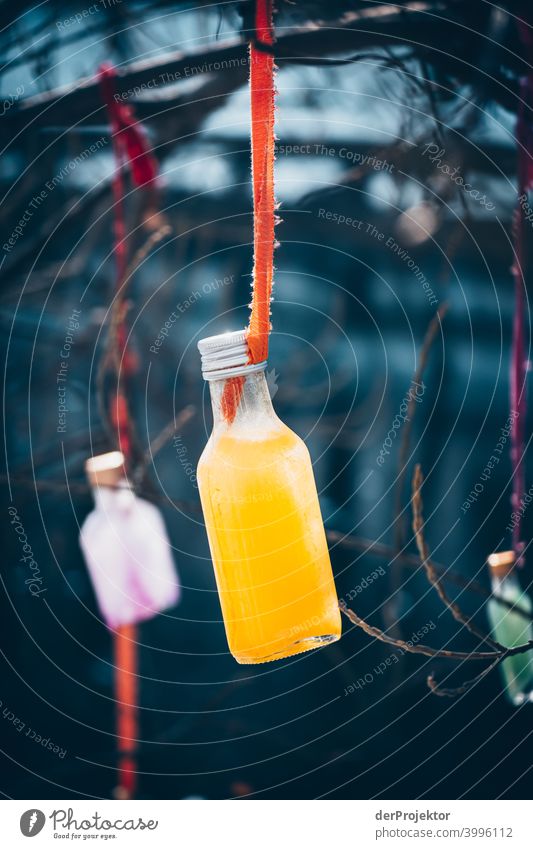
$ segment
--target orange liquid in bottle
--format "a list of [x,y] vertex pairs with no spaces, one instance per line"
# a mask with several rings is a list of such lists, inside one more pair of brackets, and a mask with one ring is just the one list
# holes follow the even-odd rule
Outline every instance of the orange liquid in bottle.
[[[198,468],[199,489],[230,650],[239,663],[254,664],[294,655],[339,639],[341,632],[340,614],[309,452],[303,441],[277,418],[270,407],[273,415],[258,416],[248,426],[244,415],[240,421],[214,432],[201,458]],[[265,379],[262,374],[252,376],[255,381]]]

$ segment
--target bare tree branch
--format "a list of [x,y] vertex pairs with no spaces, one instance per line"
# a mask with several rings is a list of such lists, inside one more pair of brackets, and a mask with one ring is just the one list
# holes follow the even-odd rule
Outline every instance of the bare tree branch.
[[[404,640],[394,638],[387,635],[380,629],[370,625],[342,602],[340,602],[340,609],[347,616],[351,622],[359,627],[367,634],[383,642],[396,647],[405,652],[416,654],[420,654],[431,657],[445,658],[457,660],[492,660],[500,656],[493,652],[461,652],[442,649],[436,649],[423,644],[412,645]],[[533,641],[526,648],[521,647],[523,651],[533,648]],[[512,653],[520,653],[516,651]]]
[[[481,50],[486,40],[483,33],[469,29],[464,59],[460,49],[449,51],[442,47],[452,41],[459,49],[458,34],[466,37],[460,8],[454,9],[454,15],[430,14],[439,5],[432,2],[407,2],[397,6],[386,4],[347,12],[336,21],[313,21],[278,37],[274,49],[278,63],[291,62],[318,64],[326,56],[340,56],[364,49],[388,46],[406,46],[413,51],[413,32],[416,27],[424,35],[416,51],[427,61],[467,82],[478,76],[480,70],[471,61],[472,56]],[[238,73],[248,61],[247,45],[242,39],[233,39],[223,43],[217,42],[214,47],[186,53],[174,52],[154,59],[139,61],[117,69],[117,94],[128,96],[130,90],[144,91],[149,83],[157,82],[159,86],[189,78],[194,74],[224,73],[229,79],[232,73]],[[25,127],[29,122],[51,124],[63,121],[65,112],[73,124],[90,116],[93,121],[103,108],[97,78],[88,77],[44,93],[25,99],[8,111],[3,120],[13,126]],[[519,84],[507,75],[493,73],[491,91],[493,98],[507,108],[516,109]],[[349,56],[341,61],[356,61],[358,56]]]
[[476,637],[499,651],[505,651],[506,647],[480,631],[463,613],[458,604],[451,600],[442,585],[441,580],[430,558],[429,549],[424,534],[423,502],[421,492],[423,477],[420,464],[417,464],[413,475],[412,488],[413,530],[420,557],[425,570],[428,581],[433,586],[442,602],[450,611],[456,621],[463,625]]

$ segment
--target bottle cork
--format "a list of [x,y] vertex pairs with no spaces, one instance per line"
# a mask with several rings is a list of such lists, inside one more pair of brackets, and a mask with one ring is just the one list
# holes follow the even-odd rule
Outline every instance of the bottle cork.
[[86,474],[91,487],[95,488],[102,487],[116,487],[125,477],[125,459],[123,453],[119,451],[114,451],[103,454],[93,456],[86,460],[85,465]]
[[516,554],[513,550],[492,553],[487,559],[488,566],[492,574],[499,578],[503,578],[512,572],[516,561]]

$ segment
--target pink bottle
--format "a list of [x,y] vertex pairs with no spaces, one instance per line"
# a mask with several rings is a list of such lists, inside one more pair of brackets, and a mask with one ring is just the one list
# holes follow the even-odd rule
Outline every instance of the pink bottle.
[[95,507],[82,524],[80,542],[101,614],[109,628],[114,629],[122,625],[133,624],[149,619],[178,602],[181,591],[165,526],[159,510],[147,501],[136,496],[127,483],[124,470],[124,455],[118,451],[90,458],[86,463],[86,471],[94,494]]

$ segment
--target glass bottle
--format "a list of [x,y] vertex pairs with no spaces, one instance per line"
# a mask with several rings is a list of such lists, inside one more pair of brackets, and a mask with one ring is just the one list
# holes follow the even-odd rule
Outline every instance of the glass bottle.
[[112,629],[141,622],[176,604],[180,597],[180,586],[174,564],[171,547],[162,516],[155,506],[136,495],[129,486],[126,478],[123,453],[116,451],[89,458],[86,463],[86,470],[96,505],[85,519],[80,532],[80,543],[102,616],[107,625]]
[[[531,620],[532,604],[528,595],[521,589],[515,569],[515,555],[513,551],[493,553],[488,559],[493,595],[513,604],[513,609],[498,602],[497,598],[491,598],[488,604],[488,613],[493,636],[503,645],[510,648],[527,642],[533,639],[533,629]],[[531,699],[533,688],[533,652],[528,652],[510,657],[500,663],[506,694],[510,701],[517,706]],[[521,615],[520,610],[524,612],[525,616]]]
[[240,664],[255,664],[291,656],[338,640],[341,633],[340,613],[309,452],[303,441],[278,418],[273,409],[264,372],[267,363],[248,365],[248,351],[244,330],[200,340],[198,345],[202,358],[203,377],[209,382],[213,412],[213,431],[198,464],[198,484],[230,652]]

